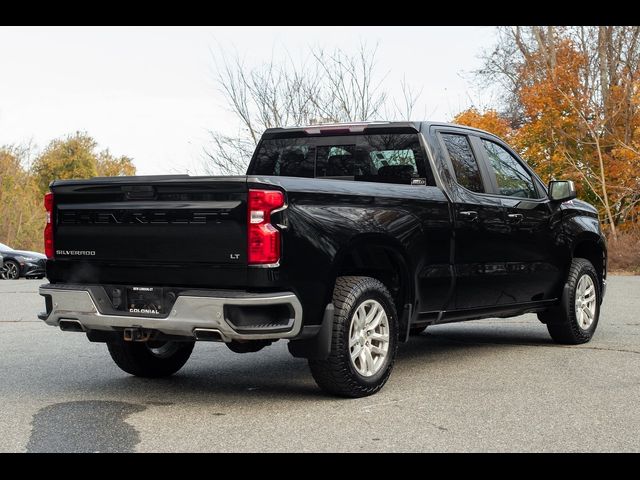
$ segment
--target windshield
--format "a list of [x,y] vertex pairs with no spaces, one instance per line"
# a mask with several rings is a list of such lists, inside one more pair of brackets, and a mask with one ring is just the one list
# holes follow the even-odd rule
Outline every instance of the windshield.
[[0,243],[0,250],[13,250],[12,248],[2,243]]
[[417,134],[393,134],[281,138],[262,140],[248,174],[316,178],[408,184],[434,185],[433,175],[424,158]]

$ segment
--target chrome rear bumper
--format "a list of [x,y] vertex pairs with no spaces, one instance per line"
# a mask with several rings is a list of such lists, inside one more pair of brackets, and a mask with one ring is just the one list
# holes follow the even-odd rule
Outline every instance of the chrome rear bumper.
[[[38,316],[50,326],[60,326],[60,320],[78,321],[85,331],[92,330],[112,331],[127,328],[137,328],[155,330],[168,335],[186,336],[195,338],[194,329],[204,329],[217,331],[223,341],[292,338],[300,333],[302,322],[302,307],[296,295],[290,292],[283,292],[263,294],[240,292],[226,292],[216,291],[214,296],[203,296],[181,295],[177,297],[169,315],[165,318],[107,314],[102,313],[89,289],[81,285],[57,285],[45,284],[40,287],[39,294],[49,298],[47,312]],[[289,307],[290,317],[285,325],[280,325],[276,328],[267,324],[238,328],[233,326],[229,319],[225,317],[225,306],[241,306],[248,307],[284,305]]]

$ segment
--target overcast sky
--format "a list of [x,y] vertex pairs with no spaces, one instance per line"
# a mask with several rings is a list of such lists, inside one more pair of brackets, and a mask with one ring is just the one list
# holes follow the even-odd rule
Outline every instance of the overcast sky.
[[286,49],[293,58],[302,56],[309,46],[340,47],[354,52],[362,41],[372,46],[378,41],[378,72],[388,74],[384,83],[392,95],[404,75],[408,83],[424,90],[415,114],[435,120],[447,120],[473,102],[487,102],[470,84],[465,74],[479,66],[478,54],[493,43],[494,31],[491,27],[165,27],[18,28],[0,27],[0,145],[33,141],[41,149],[52,139],[78,130],[86,131],[114,154],[132,156],[140,174],[198,173],[210,130],[234,131],[236,125],[212,79],[214,67],[211,50],[237,50],[250,65],[255,65]]

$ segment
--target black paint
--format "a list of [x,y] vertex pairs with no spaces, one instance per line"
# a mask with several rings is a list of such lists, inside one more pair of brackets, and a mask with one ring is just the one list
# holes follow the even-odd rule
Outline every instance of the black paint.
[[[249,175],[229,177],[123,177],[57,181],[51,183],[55,198],[54,220],[56,249],[96,252],[90,257],[60,255],[47,262],[47,275],[51,283],[138,285],[264,292],[294,291],[302,302],[305,326],[320,324],[338,275],[375,275],[393,288],[399,309],[410,303],[413,323],[429,323],[497,316],[513,316],[529,311],[541,311],[558,302],[572,257],[577,254],[589,259],[605,280],[606,243],[594,207],[577,200],[561,204],[550,200],[540,179],[526,164],[539,199],[501,195],[480,144],[487,138],[520,159],[507,145],[491,134],[466,127],[426,122],[366,126],[366,131],[394,134],[394,129],[415,132],[424,150],[422,171],[435,172],[434,186],[259,175],[249,166]],[[278,189],[285,192],[287,208],[272,215],[272,223],[280,228],[282,249],[279,267],[254,269],[246,264],[247,189]],[[459,185],[440,135],[446,132],[467,136],[482,173],[483,192],[472,192]],[[303,129],[269,129],[264,138],[311,135]],[[140,189],[146,193],[132,201],[131,190]]]

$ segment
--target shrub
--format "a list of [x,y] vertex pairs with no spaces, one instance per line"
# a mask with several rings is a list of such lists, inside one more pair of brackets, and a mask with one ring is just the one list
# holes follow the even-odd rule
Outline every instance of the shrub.
[[640,274],[640,229],[635,229],[631,230],[619,232],[617,242],[610,237],[608,239],[608,268],[609,272],[620,272]]

